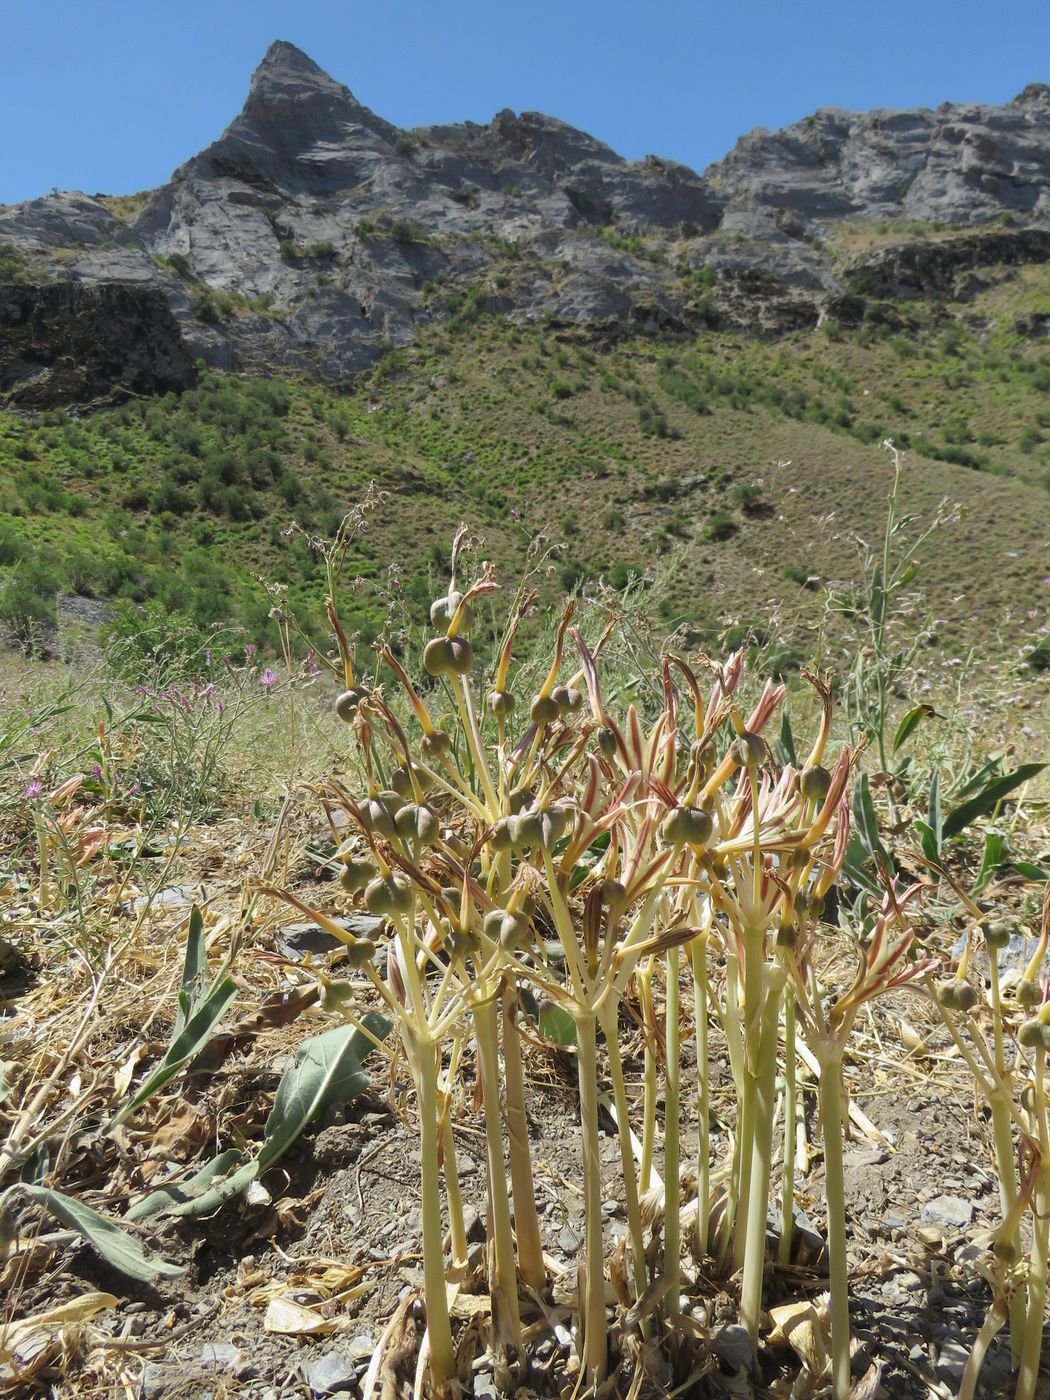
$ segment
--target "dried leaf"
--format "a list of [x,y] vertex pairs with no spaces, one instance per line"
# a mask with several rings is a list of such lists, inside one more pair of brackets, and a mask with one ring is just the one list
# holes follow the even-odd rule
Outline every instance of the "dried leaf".
[[337,1327],[336,1322],[307,1306],[300,1304],[285,1296],[280,1296],[272,1299],[268,1305],[263,1320],[264,1329],[270,1332],[288,1335],[318,1335],[334,1331]]
[[827,1313],[810,1302],[799,1301],[772,1308],[768,1312],[775,1327],[767,1339],[770,1346],[786,1345],[791,1348],[810,1372],[816,1377],[823,1375],[829,1364],[827,1325]]
[[10,1323],[2,1333],[3,1344],[0,1348],[0,1358],[8,1359],[17,1353],[26,1361],[56,1332],[69,1325],[84,1322],[117,1305],[119,1301],[115,1295],[103,1292],[91,1291],[32,1316]]

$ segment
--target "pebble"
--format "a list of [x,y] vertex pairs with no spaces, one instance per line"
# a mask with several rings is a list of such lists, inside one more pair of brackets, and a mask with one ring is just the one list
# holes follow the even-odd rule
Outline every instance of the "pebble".
[[973,1221],[974,1205],[958,1196],[940,1195],[929,1201],[922,1207],[921,1218],[924,1222],[940,1224],[957,1229],[965,1228]]
[[559,1230],[558,1239],[559,1248],[566,1254],[573,1254],[578,1250],[583,1241],[583,1234],[568,1225]]
[[749,1334],[746,1327],[738,1324],[732,1324],[724,1328],[712,1338],[711,1345],[714,1352],[724,1364],[734,1370],[748,1367],[752,1359],[752,1348]]
[[341,1350],[331,1350],[316,1359],[301,1365],[302,1376],[314,1395],[324,1396],[345,1393],[357,1387],[357,1370],[353,1359]]
[[199,1354],[199,1360],[203,1365],[219,1367],[229,1370],[236,1379],[251,1379],[256,1373],[256,1368],[245,1353],[231,1343],[205,1343]]
[[949,1339],[941,1346],[935,1370],[942,1380],[958,1382],[962,1377],[969,1355],[969,1350],[965,1345],[954,1339]]
[[[292,961],[301,962],[308,956],[323,956],[344,948],[344,944],[312,922],[307,921],[284,925],[275,935],[276,948]],[[366,914],[355,914],[332,920],[340,927],[358,937],[375,939],[383,926],[385,920]]]

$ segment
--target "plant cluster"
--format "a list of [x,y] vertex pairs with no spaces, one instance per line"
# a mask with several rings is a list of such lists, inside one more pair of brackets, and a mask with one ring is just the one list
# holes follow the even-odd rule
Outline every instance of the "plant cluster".
[[[647,1340],[658,1337],[683,1356],[691,1330],[679,1320],[698,1303],[698,1271],[740,1275],[739,1318],[757,1348],[767,1270],[767,1207],[772,1194],[781,1199],[781,1263],[791,1261],[794,1187],[795,1059],[804,1046],[817,1064],[825,1143],[833,1389],[838,1400],[849,1390],[849,1326],[842,1140],[846,1116],[841,1064],[863,1003],[924,974],[931,960],[916,955],[908,911],[920,889],[887,880],[879,901],[843,932],[822,921],[849,847],[852,749],[828,755],[833,705],[827,677],[807,677],[819,701],[820,725],[805,762],[778,761],[765,735],[785,693],[770,682],[747,711],[737,698],[744,670],[741,653],[722,666],[666,654],[654,679],[652,703],[612,704],[602,685],[601,658],[614,624],[589,645],[570,601],[562,613],[548,670],[531,693],[519,694],[513,661],[516,637],[536,595],[519,590],[490,673],[481,677],[470,639],[475,612],[497,583],[487,565],[469,587],[457,584],[459,535],[448,590],[431,607],[434,634],[422,653],[425,687],[387,645],[372,683],[361,678],[331,598],[343,687],[334,706],[353,738],[361,787],[332,779],[321,791],[338,841],[335,901],[350,898],[386,922],[386,946],[349,934],[326,913],[278,890],[346,945],[348,962],[395,1023],[415,1088],[420,1143],[427,1332],[419,1367],[443,1393],[465,1366],[450,1321],[447,1284],[468,1265],[453,1111],[471,1066],[486,1120],[491,1345],[507,1377],[522,1373],[533,1329],[525,1317],[552,1284],[535,1206],[521,1040],[530,1007],[547,1006],[559,1016],[578,1067],[585,1239],[574,1305],[576,1357],[585,1383],[598,1386],[616,1364],[644,1369]],[[629,1230],[626,1257],[607,1274],[599,1148],[599,1101],[607,1080],[620,1143],[619,1182]],[[728,1049],[739,1114],[727,1161],[711,1160],[709,1029],[718,1026]],[[636,1136],[624,1072],[622,1019],[629,1005],[645,1032],[645,1095]],[[695,1164],[680,1160],[682,1096],[695,1096],[701,1138]],[[823,979],[827,963],[847,949],[857,965],[849,990],[830,999]],[[785,1152],[779,1184],[773,1178],[778,1063],[784,1063]],[[696,1077],[683,1072],[682,1032],[690,1023],[696,1046]],[[657,1172],[658,1087],[663,1078],[663,1173]],[[618,1299],[619,1328],[608,1325],[608,1283]],[[349,1005],[351,986],[332,1005]]]

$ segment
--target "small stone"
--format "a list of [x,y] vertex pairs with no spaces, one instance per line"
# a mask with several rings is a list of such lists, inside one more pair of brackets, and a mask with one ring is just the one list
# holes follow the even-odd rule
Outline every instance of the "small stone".
[[903,1271],[894,1275],[894,1281],[899,1288],[905,1291],[917,1291],[923,1288],[924,1282],[921,1276],[914,1272],[910,1271]]
[[[302,961],[308,956],[323,956],[343,949],[345,944],[310,921],[286,925],[277,932],[275,940],[278,950],[293,961]],[[346,917],[335,918],[333,922],[356,937],[375,939],[382,929],[385,920],[369,915],[356,913]]]
[[305,1364],[301,1368],[303,1377],[307,1384],[315,1395],[324,1396],[345,1393],[357,1387],[357,1373],[354,1359],[342,1351],[332,1350]]
[[714,1336],[711,1342],[712,1349],[722,1362],[734,1371],[750,1366],[753,1352],[749,1334],[747,1328],[739,1324],[731,1324],[723,1329]]
[[947,1339],[941,1347],[935,1369],[942,1380],[957,1382],[961,1379],[969,1357],[969,1350],[965,1345],[954,1339]]
[[579,1248],[583,1241],[582,1233],[567,1225],[561,1229],[558,1235],[558,1246],[566,1254],[574,1254]]
[[924,1222],[940,1224],[955,1229],[963,1229],[971,1223],[974,1213],[974,1205],[958,1196],[940,1195],[929,1201],[922,1207],[921,1218]]

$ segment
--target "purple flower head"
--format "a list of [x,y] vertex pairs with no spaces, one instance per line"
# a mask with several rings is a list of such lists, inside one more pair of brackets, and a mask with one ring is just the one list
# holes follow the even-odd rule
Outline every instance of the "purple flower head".
[[263,670],[260,678],[261,684],[268,690],[275,684],[277,677],[272,668],[268,667]]
[[97,780],[101,780],[103,775],[101,765],[95,762],[92,767],[92,774]]
[[244,648],[245,656],[250,659],[255,653],[256,647],[254,643],[247,643]]
[[23,793],[26,798],[34,798],[40,796],[44,789],[43,784],[39,779],[28,782]]

